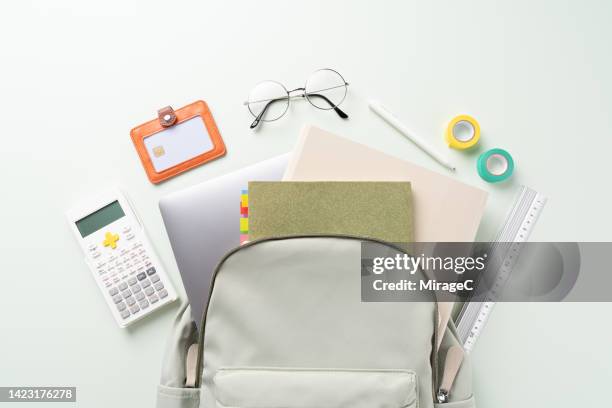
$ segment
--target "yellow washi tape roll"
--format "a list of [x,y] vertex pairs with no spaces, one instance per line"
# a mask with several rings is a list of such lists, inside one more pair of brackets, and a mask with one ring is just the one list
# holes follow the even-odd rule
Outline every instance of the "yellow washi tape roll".
[[448,145],[453,148],[463,150],[470,148],[477,144],[480,138],[480,127],[477,121],[472,117],[468,115],[459,115],[451,120],[447,128],[445,137]]

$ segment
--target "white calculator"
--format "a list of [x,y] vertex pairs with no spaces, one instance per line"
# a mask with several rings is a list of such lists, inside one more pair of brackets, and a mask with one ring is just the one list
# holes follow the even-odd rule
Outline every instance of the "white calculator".
[[85,255],[85,259],[115,319],[120,327],[125,327],[151,313],[161,307],[176,300],[176,293],[151,246],[142,225],[127,199],[117,188],[81,203],[66,213],[70,225]]

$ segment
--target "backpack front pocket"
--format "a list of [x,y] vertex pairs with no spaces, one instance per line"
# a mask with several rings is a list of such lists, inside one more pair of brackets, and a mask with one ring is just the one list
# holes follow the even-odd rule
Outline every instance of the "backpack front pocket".
[[244,408],[396,408],[417,408],[417,381],[415,373],[409,370],[364,370],[342,369],[303,369],[269,368],[221,368],[214,377],[214,393],[219,407]]

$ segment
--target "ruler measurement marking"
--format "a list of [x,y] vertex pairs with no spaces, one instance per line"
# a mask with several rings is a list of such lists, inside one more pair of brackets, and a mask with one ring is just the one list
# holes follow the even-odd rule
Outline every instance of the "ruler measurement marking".
[[[535,191],[527,187],[523,186],[511,210],[491,247],[491,251],[496,255],[491,257],[489,264],[491,268],[498,268],[498,273],[492,288],[482,301],[473,301],[465,304],[458,319],[457,330],[460,338],[466,351],[471,351],[490,315],[496,300],[513,269],[523,243],[527,240],[544,204],[547,200]],[[501,256],[497,255],[501,250]]]

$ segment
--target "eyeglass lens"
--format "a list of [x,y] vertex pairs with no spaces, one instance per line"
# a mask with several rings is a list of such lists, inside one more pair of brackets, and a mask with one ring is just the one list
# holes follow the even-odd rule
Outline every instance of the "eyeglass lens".
[[274,81],[264,81],[257,85],[250,93],[248,101],[248,107],[253,116],[257,118],[261,115],[260,121],[273,121],[278,119],[284,115],[288,108],[289,104],[289,100],[288,93],[285,87],[279,83]]
[[306,96],[312,105],[320,109],[328,110],[340,105],[343,101],[347,92],[346,82],[340,74],[333,70],[329,69],[321,69],[313,73],[308,79],[306,83],[305,90]]

